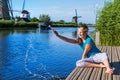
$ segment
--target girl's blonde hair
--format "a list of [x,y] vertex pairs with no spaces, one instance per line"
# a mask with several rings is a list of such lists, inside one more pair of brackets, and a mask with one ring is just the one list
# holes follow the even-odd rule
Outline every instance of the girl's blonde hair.
[[[88,26],[86,24],[82,24],[77,28],[83,28],[87,33],[88,31]],[[77,40],[78,44],[79,44],[83,43],[82,39],[78,37]]]
[[82,28],[88,32],[88,30],[89,30],[87,25],[86,24],[82,24],[77,28]]

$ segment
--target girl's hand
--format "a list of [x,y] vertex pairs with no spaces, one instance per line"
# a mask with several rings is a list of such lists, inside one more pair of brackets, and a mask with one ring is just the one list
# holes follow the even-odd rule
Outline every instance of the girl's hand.
[[82,60],[84,60],[86,58],[83,54],[82,56]]
[[54,29],[52,30],[55,35],[58,36],[59,35],[57,31]]

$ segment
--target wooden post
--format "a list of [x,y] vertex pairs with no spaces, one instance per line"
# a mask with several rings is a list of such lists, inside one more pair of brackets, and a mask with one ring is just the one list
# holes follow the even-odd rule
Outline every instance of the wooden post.
[[100,41],[100,32],[96,32],[95,41],[96,45],[99,45]]

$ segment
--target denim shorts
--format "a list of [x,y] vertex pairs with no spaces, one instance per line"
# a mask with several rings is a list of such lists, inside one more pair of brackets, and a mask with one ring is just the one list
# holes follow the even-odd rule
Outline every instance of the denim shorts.
[[108,57],[106,53],[97,53],[99,54],[95,54],[95,55],[88,58],[82,59],[84,60],[79,60],[76,62],[76,66],[85,67],[85,63],[87,62],[94,63],[102,63],[104,61],[108,59]]

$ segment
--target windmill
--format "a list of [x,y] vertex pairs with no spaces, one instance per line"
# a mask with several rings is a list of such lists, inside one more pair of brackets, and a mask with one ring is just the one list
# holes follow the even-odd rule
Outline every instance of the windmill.
[[7,20],[12,19],[13,19],[12,5],[12,0],[0,0],[0,18],[3,19]]
[[81,18],[83,16],[78,16],[77,11],[77,9],[75,9],[75,16],[73,16],[72,21],[74,23],[78,24],[78,18]]

